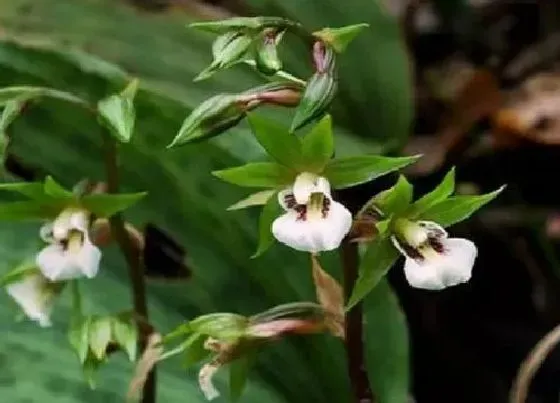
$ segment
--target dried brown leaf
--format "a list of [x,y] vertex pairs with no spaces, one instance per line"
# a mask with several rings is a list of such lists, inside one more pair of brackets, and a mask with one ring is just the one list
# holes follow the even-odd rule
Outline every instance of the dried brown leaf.
[[163,337],[158,333],[152,333],[148,338],[146,347],[141,357],[136,366],[134,375],[129,385],[127,396],[127,401],[132,402],[137,401],[147,380],[149,374],[159,360],[163,353],[164,349],[161,343]]
[[345,333],[344,328],[344,299],[343,290],[340,284],[331,276],[323,270],[316,256],[311,254],[313,278],[316,290],[317,299],[321,305],[329,315],[326,320],[326,326],[336,337],[344,338]]

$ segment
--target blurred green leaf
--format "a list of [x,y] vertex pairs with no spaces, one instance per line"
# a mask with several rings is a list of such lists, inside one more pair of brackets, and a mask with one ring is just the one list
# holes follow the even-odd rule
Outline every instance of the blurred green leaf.
[[16,98],[6,102],[3,109],[2,114],[0,117],[0,134],[5,134],[8,127],[15,119],[19,115],[27,100],[26,98]]
[[128,143],[133,135],[136,116],[134,105],[134,99],[138,85],[138,80],[132,80],[121,93],[109,96],[99,101],[97,106],[100,120],[109,130],[112,135],[119,141],[124,143]]
[[271,157],[280,164],[290,168],[296,168],[302,164],[302,146],[299,138],[289,132],[288,129],[256,114],[250,114],[249,121],[253,133],[257,140]]
[[253,365],[256,358],[256,351],[248,351],[241,354],[243,355],[228,364],[229,368],[229,381],[230,399],[234,402],[238,401],[242,395],[246,385],[249,372]]
[[0,183],[0,190],[19,193],[32,199],[43,199],[45,196],[44,184],[41,182],[9,182],[7,183]]
[[364,298],[373,290],[399,257],[399,253],[392,243],[388,236],[382,236],[374,239],[368,246],[360,262],[358,279],[347,304],[347,311]]
[[235,17],[227,19],[215,21],[190,23],[190,27],[216,33],[224,33],[233,30],[244,30],[242,29],[257,30],[269,27],[280,27],[296,25],[297,24],[282,18],[269,16],[259,16],[257,17]]
[[84,106],[87,105],[85,101],[74,95],[66,92],[49,88],[20,86],[22,87],[12,87],[0,88],[0,105],[5,107],[8,102],[17,99],[27,99],[27,100],[39,97],[47,97],[66,101]]
[[252,194],[236,203],[228,207],[227,210],[231,211],[243,209],[249,207],[255,206],[262,205],[266,204],[267,202],[276,192],[275,190],[263,190],[265,191],[260,191]]
[[135,322],[129,317],[114,317],[112,320],[112,332],[114,340],[127,354],[130,361],[134,361],[137,353],[138,333],[138,329]]
[[184,351],[183,358],[182,362],[185,367],[189,367],[199,362],[208,358],[213,352],[205,348],[205,343],[207,339],[207,336],[199,333],[195,333],[190,335],[188,339],[184,343]]
[[288,168],[273,162],[256,162],[237,167],[212,172],[213,175],[225,181],[239,186],[248,187],[254,187],[277,188],[281,186],[285,186],[293,181],[295,174]]
[[434,205],[419,215],[419,218],[425,221],[433,221],[444,227],[447,227],[466,219],[486,204],[494,199],[504,190],[505,186],[502,187],[493,192],[481,195],[473,196],[457,196],[451,197]]
[[80,199],[80,203],[83,207],[97,216],[102,217],[109,217],[117,213],[125,210],[135,204],[146,196],[148,192],[138,192],[140,193],[122,194],[93,194],[85,196]]
[[258,241],[258,246],[251,258],[255,258],[260,256],[270,248],[274,242],[274,237],[272,233],[272,222],[281,214],[281,210],[276,193],[270,197],[262,209],[259,218]]
[[33,262],[24,262],[12,270],[0,277],[0,287],[4,287],[8,285],[13,283],[18,282],[28,275],[38,271],[36,264]]
[[56,216],[62,209],[66,203],[64,200],[56,199],[51,200],[33,201],[28,201],[5,203],[0,204],[0,220],[12,221],[27,220],[36,220],[52,218]]
[[90,341],[90,333],[91,317],[88,317],[83,320],[76,320],[71,323],[68,334],[68,339],[70,343],[77,355],[81,364],[85,362],[88,354]]
[[248,322],[246,317],[238,314],[228,313],[214,313],[203,315],[191,321],[190,322],[190,326],[193,330],[195,332],[209,336],[222,341],[233,341],[244,335]]
[[55,181],[51,176],[47,176],[44,183],[44,191],[45,195],[55,198],[71,200],[74,199],[74,194]]
[[416,201],[411,207],[409,212],[412,219],[422,213],[434,205],[448,198],[455,190],[455,168],[452,168],[445,176],[442,181],[433,191],[426,194]]
[[414,163],[420,156],[404,157],[386,157],[374,155],[359,156],[342,158],[335,159],[328,163],[323,174],[329,179],[332,187],[338,189],[352,186],[367,182],[394,171]]
[[89,343],[91,350],[97,359],[102,360],[106,355],[106,350],[108,345],[112,338],[112,321],[110,317],[96,317],[98,318],[93,318],[89,326]]
[[306,169],[314,173],[320,173],[331,159],[334,153],[334,139],[332,125],[332,121],[330,115],[326,115],[302,138],[302,148],[303,160],[305,161]]
[[395,294],[386,280],[382,279],[364,301],[364,314],[366,349],[366,366],[372,389],[379,403],[409,403],[409,344],[406,320]]

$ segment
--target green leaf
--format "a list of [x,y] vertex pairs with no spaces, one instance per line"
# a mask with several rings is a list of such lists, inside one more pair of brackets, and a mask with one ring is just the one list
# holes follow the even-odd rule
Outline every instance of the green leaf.
[[184,121],[179,131],[173,140],[167,147],[170,148],[186,144],[186,143],[204,140],[216,136],[238,124],[246,115],[245,108],[240,104],[238,95],[226,94],[220,94],[206,100],[196,107]]
[[112,339],[112,321],[110,317],[100,317],[93,319],[89,327],[89,344],[91,349],[93,353],[97,359],[102,360],[106,355],[106,350],[108,345]]
[[12,270],[0,277],[0,287],[4,287],[9,285],[20,281],[27,276],[34,273],[40,273],[34,261],[32,262],[25,262],[21,264]]
[[224,181],[240,186],[247,187],[253,187],[276,188],[281,186],[285,186],[291,183],[295,175],[292,171],[285,167],[276,163],[270,162],[256,162],[237,167],[216,171],[211,173]]
[[11,124],[20,113],[24,106],[27,101],[27,98],[18,98],[7,101],[5,104],[4,108],[0,117],[0,133],[4,134],[9,125]]
[[86,209],[99,217],[109,217],[117,213],[127,209],[136,203],[147,195],[147,192],[138,192],[140,193],[120,194],[94,194],[85,196],[80,199],[80,204]]
[[359,275],[351,295],[347,304],[347,310],[349,310],[369,294],[386,274],[395,262],[399,256],[399,253],[392,243],[388,236],[383,236],[375,239],[369,244],[361,260],[359,268]]
[[5,106],[8,102],[18,98],[21,99],[30,99],[40,97],[48,97],[66,101],[84,106],[86,106],[87,102],[76,96],[67,92],[49,88],[37,87],[17,86],[19,87],[8,87],[0,89],[0,106]]
[[332,125],[332,120],[329,114],[321,119],[302,140],[302,148],[303,160],[306,166],[306,170],[315,173],[321,173],[334,154],[334,139]]
[[281,211],[280,205],[279,205],[276,194],[268,199],[261,212],[259,219],[258,245],[255,252],[250,258],[255,258],[260,256],[270,248],[274,242],[274,238],[271,227],[274,220],[280,215]]
[[269,155],[280,164],[290,168],[298,168],[302,162],[302,148],[301,143],[298,137],[290,133],[287,128],[274,122],[270,119],[254,114],[249,114],[249,121],[253,134]]
[[342,158],[332,160],[326,167],[323,175],[328,178],[333,188],[341,189],[367,182],[394,171],[414,163],[421,156],[403,157],[386,157],[374,155],[359,156]]
[[369,27],[369,25],[365,23],[361,23],[337,28],[331,28],[327,27],[313,33],[313,35],[334,48],[338,53],[342,53],[353,39],[364,29]]
[[74,194],[55,181],[51,176],[47,176],[44,183],[44,194],[54,198],[65,199],[69,200],[74,199]]
[[130,361],[134,361],[137,353],[138,333],[138,329],[134,321],[129,317],[114,317],[112,320],[112,332],[114,340],[127,354]]
[[275,27],[296,26],[296,23],[280,17],[260,16],[256,17],[236,17],[224,20],[204,22],[198,22],[190,24],[189,27],[195,28],[206,31],[220,34],[234,30],[242,30],[246,29],[253,30],[258,30],[270,27]]
[[263,190],[265,191],[260,191],[252,194],[227,208],[228,211],[231,211],[243,209],[254,206],[263,205],[267,203],[267,201],[277,192],[274,190]]
[[455,190],[455,168],[452,168],[445,176],[442,181],[433,191],[426,194],[419,199],[412,205],[409,213],[411,218],[414,218],[434,205],[448,198]]
[[486,204],[495,198],[504,190],[505,185],[493,192],[475,196],[457,196],[451,197],[434,205],[422,213],[419,218],[426,221],[433,221],[444,227],[447,227],[466,219]]
[[185,367],[189,367],[199,362],[208,358],[213,352],[205,348],[205,343],[208,337],[208,336],[199,333],[195,333],[190,335],[188,339],[184,343],[184,353],[182,362]]
[[388,216],[401,213],[407,209],[413,197],[413,188],[404,175],[400,175],[395,185],[373,197],[366,205],[367,206],[372,205],[379,209],[384,215]]
[[2,190],[19,193],[29,198],[34,199],[40,200],[45,198],[44,184],[40,182],[10,182],[8,183],[0,183],[0,191]]
[[244,335],[249,320],[245,316],[229,313],[214,313],[212,314],[203,315],[189,322],[190,326],[193,330],[195,332],[215,338],[221,341],[233,341]]
[[234,360],[228,364],[229,368],[229,383],[230,397],[231,401],[235,402],[239,400],[245,388],[249,371],[253,367],[256,357],[255,351],[247,351],[240,357]]
[[98,111],[101,122],[104,124],[118,141],[125,143],[129,142],[133,134],[136,115],[134,105],[134,98],[137,90],[138,80],[133,80],[128,85],[120,94],[112,95],[99,101],[98,106]]
[[366,355],[366,367],[372,390],[374,390],[378,403],[409,403],[409,344],[406,320],[396,296],[386,279],[382,279],[364,301],[364,312]]
[[9,221],[14,220],[31,220],[46,219],[56,217],[61,210],[65,205],[65,201],[56,199],[49,201],[29,201],[5,203],[0,204],[0,220],[5,220]]
[[71,321],[70,328],[68,334],[68,339],[70,344],[73,348],[77,355],[81,364],[84,364],[88,355],[89,347],[90,334],[91,316],[82,320],[75,320]]

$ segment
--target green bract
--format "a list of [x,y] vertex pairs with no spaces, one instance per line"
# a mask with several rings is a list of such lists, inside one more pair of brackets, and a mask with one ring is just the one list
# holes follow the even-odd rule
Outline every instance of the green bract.
[[4,183],[0,184],[0,190],[21,194],[31,200],[4,203],[0,204],[0,220],[27,220],[48,219],[56,217],[63,209],[74,207],[84,209],[99,217],[108,217],[118,212],[125,210],[145,196],[145,192],[129,194],[95,194],[79,196],[61,186],[52,177],[47,176],[44,182],[24,182]]
[[327,27],[313,33],[313,35],[331,46],[336,52],[341,53],[345,50],[349,43],[364,29],[369,27],[369,25],[365,23],[357,24],[336,28]]
[[98,112],[101,123],[105,125],[116,139],[121,142],[126,143],[130,141],[134,130],[135,116],[134,99],[137,89],[138,81],[134,80],[119,94],[112,95],[98,102]]
[[504,189],[504,185],[495,191],[486,194],[473,196],[451,196],[455,187],[455,172],[452,168],[438,186],[412,204],[412,187],[402,175],[395,185],[373,197],[361,210],[359,215],[372,208],[381,213],[384,219],[376,225],[378,233],[375,239],[369,244],[361,261],[358,279],[348,303],[348,309],[360,301],[374,288],[395,262],[398,257],[399,253],[390,241],[393,220],[400,218],[415,220],[432,221],[443,227],[447,227],[466,219],[483,206],[495,198]]

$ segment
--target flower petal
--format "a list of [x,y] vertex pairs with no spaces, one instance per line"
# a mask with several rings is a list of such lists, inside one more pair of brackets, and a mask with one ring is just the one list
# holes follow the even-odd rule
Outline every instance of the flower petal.
[[81,272],[88,278],[92,278],[96,276],[99,270],[99,266],[101,258],[101,253],[100,249],[91,243],[90,239],[86,235],[83,245],[78,254],[76,254],[73,258],[76,266],[80,267]]
[[430,221],[418,221],[417,223],[423,228],[427,231],[427,234],[429,238],[443,239],[448,237],[448,234],[446,230],[441,226],[438,223]]
[[[286,211],[288,211],[294,207],[294,206],[287,202],[289,199],[294,197],[293,192],[291,188],[288,188],[283,190],[278,193],[278,201],[281,207]],[[294,199],[294,204],[295,202],[295,197]]]
[[66,239],[70,230],[75,230],[86,231],[89,223],[88,211],[73,209],[69,208],[62,211],[54,221],[53,224],[53,234],[55,239],[60,240]]
[[29,318],[39,323],[40,327],[46,327],[51,326],[50,316],[54,301],[53,297],[54,295],[49,289],[47,280],[39,274],[33,274],[25,277],[20,281],[6,285],[6,292],[11,296]]
[[477,248],[471,240],[456,238],[442,240],[442,244],[444,248],[444,252],[440,254],[430,254],[422,261],[418,261],[408,258],[406,259],[404,269],[407,280],[411,286],[424,289],[438,290],[466,282],[470,279],[473,267],[477,254]]
[[220,365],[217,361],[213,361],[202,366],[200,370],[198,375],[199,385],[201,390],[205,396],[206,400],[212,400],[220,396],[219,392],[214,385],[212,381],[213,377],[220,367]]
[[47,243],[51,243],[55,242],[55,240],[53,234],[53,222],[47,222],[40,228],[39,233],[40,237],[43,241]]
[[295,199],[298,204],[307,204],[312,193],[321,193],[330,197],[330,185],[327,179],[308,172],[303,172],[296,177],[293,187],[293,192]]
[[298,220],[298,213],[291,211],[286,213],[276,219],[272,225],[272,233],[278,241],[300,251],[316,253],[316,252],[333,250],[337,248],[350,229],[352,222],[352,217],[350,212],[340,203],[333,201],[330,206],[328,214],[326,218],[319,218],[303,220]]
[[73,261],[65,251],[61,244],[51,244],[42,249],[36,257],[36,263],[44,276],[51,281],[67,280],[82,277],[82,273],[79,267],[75,265]]

